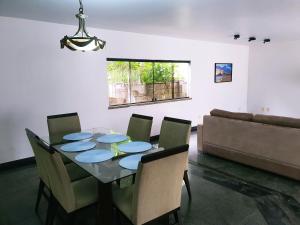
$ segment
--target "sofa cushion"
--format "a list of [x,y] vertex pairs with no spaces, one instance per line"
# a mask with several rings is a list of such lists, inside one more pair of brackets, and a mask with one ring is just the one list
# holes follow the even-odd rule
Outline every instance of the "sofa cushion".
[[296,128],[300,128],[300,119],[287,117],[278,116],[264,115],[258,114],[253,117],[253,121],[255,122],[267,124],[274,125],[282,126],[287,127]]
[[210,113],[211,116],[215,116],[220,117],[234,119],[246,121],[252,121],[253,119],[253,115],[249,113],[241,113],[225,111],[226,110],[213,109]]

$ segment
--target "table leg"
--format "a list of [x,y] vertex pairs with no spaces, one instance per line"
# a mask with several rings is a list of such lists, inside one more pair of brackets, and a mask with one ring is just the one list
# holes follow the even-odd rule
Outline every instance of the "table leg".
[[97,225],[113,225],[113,210],[112,191],[112,187],[111,183],[106,184],[99,182],[98,183],[98,197],[99,199],[97,213]]

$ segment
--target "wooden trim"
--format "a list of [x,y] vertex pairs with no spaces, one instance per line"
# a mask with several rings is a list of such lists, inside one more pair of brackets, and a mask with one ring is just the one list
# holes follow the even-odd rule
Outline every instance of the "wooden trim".
[[142,163],[146,163],[160,159],[177,154],[188,151],[189,147],[189,145],[187,144],[185,145],[184,145],[172,148],[157,152],[142,156],[141,161]]
[[47,119],[52,119],[65,117],[78,116],[78,113],[76,112],[72,113],[60,114],[55,115],[51,115],[47,116]]
[[110,109],[116,109],[129,107],[134,106],[140,106],[156,104],[170,103],[175,102],[191,100],[193,99],[190,97],[181,97],[183,98],[178,98],[162,100],[149,101],[134,103],[119,104],[115,105],[111,105],[107,108]]
[[132,114],[132,117],[139,118],[147,120],[153,120],[153,117],[149,116],[142,115],[138,114]]
[[191,121],[187,120],[180,119],[168,117],[164,117],[164,120],[173,122],[186,124],[191,125]]
[[189,63],[190,65],[191,61],[192,60],[160,60],[162,59],[158,60],[144,59],[136,59],[120,58],[107,58],[106,61],[118,61],[135,62],[152,62],[156,63],[154,62],[163,63]]

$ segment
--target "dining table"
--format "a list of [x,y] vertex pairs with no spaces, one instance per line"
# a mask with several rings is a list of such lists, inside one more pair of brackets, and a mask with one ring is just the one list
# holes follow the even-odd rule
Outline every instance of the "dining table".
[[[112,152],[114,156],[110,159],[102,162],[94,163],[83,163],[76,160],[76,156],[83,152],[69,152],[62,150],[62,146],[73,141],[63,139],[62,135],[41,137],[42,141],[51,146],[58,152],[77,165],[87,172],[97,180],[98,186],[98,203],[97,215],[96,220],[98,225],[113,225],[113,198],[112,193],[113,183],[118,183],[122,179],[136,174],[137,170],[133,169],[127,169],[119,165],[119,161],[125,157],[134,154],[130,153],[125,153],[121,152],[118,146],[121,144],[128,142],[132,142],[128,136],[128,140],[117,143],[102,143],[96,140],[100,137],[109,134],[116,134],[122,132],[117,132],[111,129],[99,127],[97,128],[88,129],[81,132],[87,132],[92,134],[92,137],[82,141],[87,141],[96,143],[96,146],[92,149],[101,149],[108,150]],[[141,153],[144,155],[164,150],[154,145],[150,149]]]

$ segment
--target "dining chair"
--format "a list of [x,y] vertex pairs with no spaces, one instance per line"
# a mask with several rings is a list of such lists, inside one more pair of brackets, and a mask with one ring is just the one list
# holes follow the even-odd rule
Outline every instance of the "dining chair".
[[[45,162],[46,158],[49,157],[49,154],[45,154],[44,151],[41,151],[41,147],[36,140],[39,140],[39,137],[34,133],[30,130],[26,128],[25,130],[34,154],[36,162],[39,179],[39,183],[38,192],[37,198],[35,206],[35,211],[37,212],[41,198],[43,195],[49,201],[50,196],[45,193],[45,187],[50,193],[50,183],[48,173],[48,169]],[[65,167],[67,171],[69,177],[72,182],[78,181],[82,179],[91,176],[86,172],[84,171],[78,166],[74,163],[68,163],[70,164],[65,164]],[[58,154],[61,156],[59,153]]]
[[37,169],[38,174],[39,178],[39,183],[38,192],[35,208],[36,213],[38,211],[38,207],[42,196],[43,194],[48,201],[49,197],[45,192],[45,186],[49,191],[50,189],[50,185],[47,173],[47,168],[45,168],[45,165],[43,159],[43,152],[39,151],[38,149],[40,148],[35,140],[36,139],[36,135],[33,132],[26,128],[25,131],[33,151],[35,158]]
[[[184,145],[185,144],[189,144],[191,129],[191,121],[168,117],[164,117],[161,127],[160,132],[158,144],[158,147],[162,147],[166,149],[172,148],[178,146]],[[185,183],[187,190],[189,198],[190,199],[192,198],[189,179],[188,174],[188,161],[187,159],[186,166],[186,170],[185,168],[183,179]]]
[[72,224],[74,219],[75,213],[79,210],[86,207],[90,206],[98,201],[97,184],[97,180],[92,177],[88,177],[78,180],[72,182],[66,167],[61,158],[60,154],[54,150],[51,146],[46,145],[37,135],[32,136],[32,140],[37,148],[42,159],[43,167],[46,168],[50,189],[50,197],[48,210],[47,215],[47,225],[52,225],[54,221],[59,206],[63,209],[68,216],[68,224]]
[[[142,115],[136,114],[132,114],[132,115],[129,122],[127,132],[127,136],[129,136],[131,141],[142,141],[149,142],[150,140],[151,131],[153,119],[153,117]],[[117,181],[120,187],[126,187],[129,185],[133,184],[135,179],[135,175],[122,179]]]
[[61,143],[63,140],[63,136],[70,133],[80,132],[81,130],[80,120],[78,114],[79,113],[74,112],[76,113],[60,114],[47,116],[47,120],[48,128],[49,133],[50,143],[54,144],[57,143]]
[[[76,132],[80,132],[81,130],[80,120],[77,112],[73,113],[63,114],[53,115],[47,116],[47,120],[49,135],[50,142],[51,144],[60,143],[63,141],[63,137],[64,135]],[[70,174],[71,180],[74,180],[83,178],[89,176],[89,174],[82,169],[77,165],[71,162],[71,160],[61,154],[62,159],[64,163],[67,167],[69,171],[73,171]]]
[[152,127],[153,117],[142,115],[136,114],[132,114],[131,118],[130,119],[127,131],[127,135],[131,138],[132,141],[149,141],[150,139],[151,129]]
[[[188,155],[188,145],[184,145],[142,156],[141,160],[138,166],[135,184],[124,189],[118,188],[113,189],[113,201],[118,213],[122,214],[134,225],[141,225],[167,214],[174,214],[176,222],[180,224],[182,223],[178,214],[181,204],[181,200],[182,180]],[[119,220],[117,224],[121,224]]]

